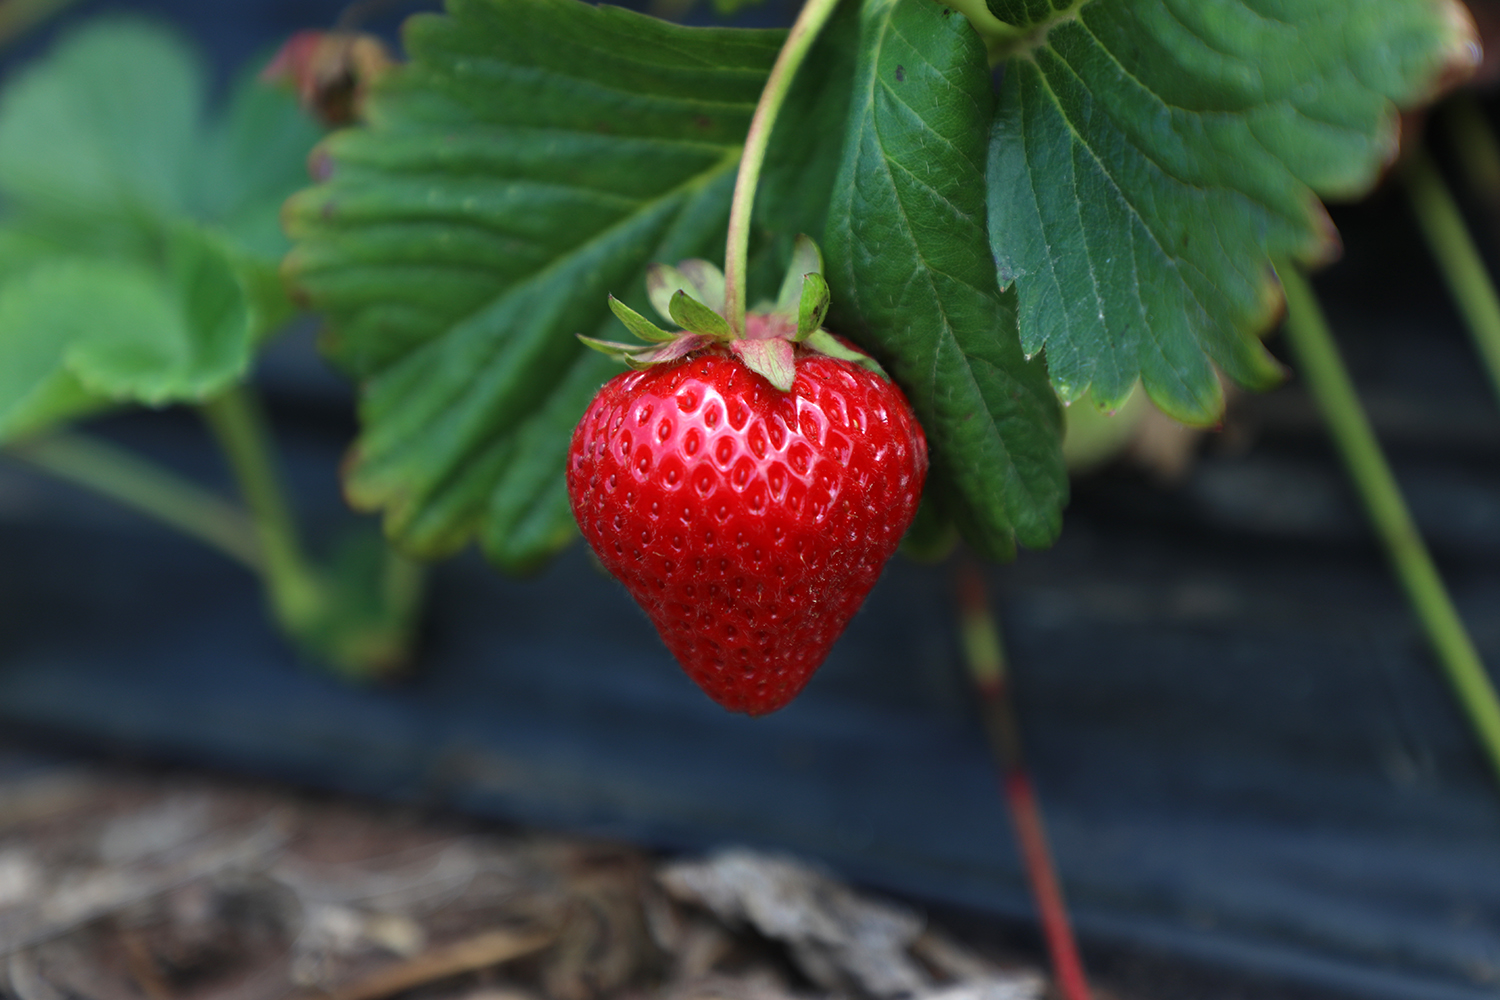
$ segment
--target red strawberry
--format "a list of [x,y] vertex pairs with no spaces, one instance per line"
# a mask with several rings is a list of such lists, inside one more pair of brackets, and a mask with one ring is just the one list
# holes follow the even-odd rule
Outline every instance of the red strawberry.
[[[868,361],[826,334],[793,344],[800,325],[784,311],[749,317],[753,340],[730,341],[714,332],[652,338],[666,346],[630,349],[631,358],[645,370],[624,373],[603,386],[574,432],[567,483],[576,520],[595,553],[641,605],[689,676],[726,709],[760,715],[782,708],[801,691],[867,595],[915,514],[927,468],[926,440],[902,392]],[[714,287],[689,277],[704,262],[687,262],[681,271],[657,272],[655,286],[691,286],[714,304]],[[824,299],[811,310],[817,322],[826,308],[826,285],[813,273]],[[615,305],[632,330],[646,321]],[[769,369],[785,391],[751,367]],[[810,340],[836,358],[802,345]]]

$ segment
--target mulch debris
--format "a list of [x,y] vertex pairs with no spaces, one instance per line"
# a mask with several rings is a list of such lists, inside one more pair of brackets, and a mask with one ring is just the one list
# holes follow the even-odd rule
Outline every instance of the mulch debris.
[[661,858],[630,845],[494,827],[407,810],[201,776],[69,764],[0,778],[0,993],[24,1000],[382,1000],[399,996],[499,1000],[1040,1000],[1047,984],[1036,970],[997,960],[949,936],[909,906],[852,889],[831,875],[797,859],[733,848],[702,858]]

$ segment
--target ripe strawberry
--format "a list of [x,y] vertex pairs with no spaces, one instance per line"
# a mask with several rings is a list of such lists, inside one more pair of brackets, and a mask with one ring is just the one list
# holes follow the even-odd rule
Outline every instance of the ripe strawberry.
[[[927,467],[926,441],[903,394],[873,363],[817,328],[827,307],[826,290],[810,240],[798,253],[778,311],[747,317],[748,339],[733,339],[683,301],[688,287],[718,306],[712,266],[696,261],[653,273],[653,295],[677,319],[697,320],[698,330],[669,336],[617,303],[611,303],[627,325],[657,341],[657,347],[611,349],[644,369],[623,374],[603,386],[574,432],[568,468],[568,488],[575,517],[594,552],[642,606],[688,675],[725,708],[758,716],[783,707],[801,691],[863,601],[915,515]],[[792,312],[799,265],[815,264]]]

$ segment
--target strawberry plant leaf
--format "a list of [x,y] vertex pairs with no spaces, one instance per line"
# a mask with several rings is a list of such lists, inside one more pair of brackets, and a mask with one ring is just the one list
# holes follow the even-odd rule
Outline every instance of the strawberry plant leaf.
[[384,510],[387,533],[414,554],[440,556],[479,536],[492,560],[515,569],[533,565],[574,533],[567,507],[558,497],[571,428],[610,368],[608,360],[584,351],[575,333],[608,339],[619,331],[606,302],[610,292],[641,310],[647,265],[719,252],[740,144],[784,32],[679,27],[619,9],[562,0],[453,0],[446,15],[421,15],[408,22],[405,39],[410,62],[384,77],[369,101],[370,126],[335,134],[315,158],[327,180],[290,201],[285,215],[296,242],[285,273],[330,323],[324,346],[331,357],[360,381],[362,430],[346,467],[346,493],[358,507]]
[[1088,389],[1100,409],[1115,410],[1139,380],[1159,407],[1187,423],[1212,424],[1224,408],[1217,369],[1241,384],[1258,389],[1278,382],[1282,372],[1257,339],[1281,313],[1281,294],[1269,262],[1283,257],[1314,265],[1337,253],[1337,237],[1317,197],[1351,198],[1368,190],[1397,150],[1396,107],[1418,103],[1476,55],[1462,12],[1446,0],[1083,0],[1058,9],[1037,0],[989,0],[992,13],[1025,31],[1007,60],[988,160],[989,226],[1001,282],[1018,288],[1023,343],[1028,354],[1045,349],[1051,378],[1063,399],[1075,400]]
[[68,341],[50,334],[51,314],[70,311],[81,294],[91,299],[86,283],[72,281],[72,275],[57,272],[67,264],[52,259],[0,278],[0,368],[0,442],[29,433],[57,421],[98,409],[107,404],[90,394],[62,364]]
[[1040,358],[1029,361],[1021,353],[1013,295],[1002,295],[997,285],[985,225],[984,154],[994,101],[984,46],[964,19],[926,0],[865,0],[862,11],[861,51],[843,156],[824,243],[834,300],[835,324],[877,355],[907,392],[929,439],[935,486],[973,544],[995,559],[1012,556],[1016,539],[1034,547],[1049,544],[1059,529],[1068,486],[1060,450],[1061,413]]
[[249,364],[254,337],[255,313],[223,248],[195,228],[183,227],[165,241],[163,267],[149,268],[133,263],[72,260],[74,295],[93,284],[88,304],[74,303],[66,314],[77,327],[52,334],[71,343],[64,363],[91,392],[112,401],[145,403],[152,406],[201,401],[223,390],[242,376]]
[[308,155],[323,133],[314,121],[298,109],[291,95],[260,81],[259,67],[253,64],[234,84],[223,112],[207,120],[194,162],[195,190],[190,215],[213,228],[241,258],[267,265],[280,289],[279,266],[290,245],[281,225],[280,208],[291,194],[307,185]]
[[317,134],[287,96],[271,92],[247,76],[235,89],[224,114],[206,117],[206,79],[194,55],[175,35],[149,23],[114,19],[87,26],[60,42],[52,54],[20,74],[0,97],[0,197],[6,225],[0,232],[0,371],[0,440],[117,403],[156,405],[205,399],[245,375],[256,343],[288,318],[293,310],[275,271],[287,241],[278,231],[278,204],[300,184],[298,166]]
[[222,248],[193,228],[183,228],[166,242],[164,266],[152,267],[133,261],[55,254],[0,284],[0,372],[0,440],[37,430],[48,423],[87,413],[112,403],[136,402],[154,406],[203,400],[241,378],[249,362],[255,311]]
[[155,25],[131,20],[96,21],[61,41],[51,54],[9,82],[0,101],[0,190],[14,202],[54,218],[96,228],[104,219],[128,225],[142,219],[186,215],[193,200],[193,153],[204,92],[204,73],[192,50],[176,35]]

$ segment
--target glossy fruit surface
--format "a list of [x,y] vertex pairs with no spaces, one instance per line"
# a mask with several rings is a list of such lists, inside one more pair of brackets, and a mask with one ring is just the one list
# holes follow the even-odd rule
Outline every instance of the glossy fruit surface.
[[577,522],[596,555],[640,603],[688,675],[725,708],[758,716],[784,706],[801,691],[870,590],[915,515],[928,463],[924,436],[899,388],[877,374],[848,362],[814,354],[797,357],[794,389],[785,394],[721,350],[617,376],[602,388],[573,434],[567,485]]

